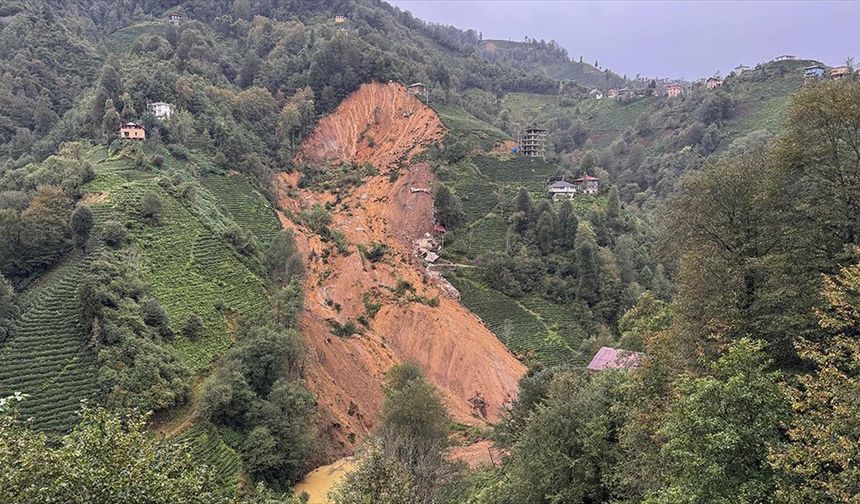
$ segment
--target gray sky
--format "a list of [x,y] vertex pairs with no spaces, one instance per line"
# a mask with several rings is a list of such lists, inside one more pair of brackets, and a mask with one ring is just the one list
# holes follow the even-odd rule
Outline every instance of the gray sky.
[[386,0],[426,21],[480,30],[485,38],[507,39],[521,41],[526,36],[547,40],[554,39],[576,59],[581,55],[590,63],[596,61],[620,74],[693,79],[709,76],[718,70],[725,75],[738,64],[753,66],[785,53],[821,61],[829,65],[843,64],[846,57],[860,54],[860,1],[782,1],[750,2],[718,1],[670,2],[621,1],[613,2],[577,2],[561,0]]

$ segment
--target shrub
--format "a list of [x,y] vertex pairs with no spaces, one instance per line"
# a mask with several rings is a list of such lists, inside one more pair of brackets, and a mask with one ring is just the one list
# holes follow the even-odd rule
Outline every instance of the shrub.
[[154,155],[151,159],[152,164],[156,167],[160,168],[163,167],[165,161],[163,156],[159,155]]
[[163,211],[163,204],[156,192],[149,190],[143,197],[140,203],[140,213],[143,218],[153,223],[158,222]]
[[377,242],[373,242],[371,245],[363,250],[363,254],[366,259],[374,263],[379,261],[383,259],[388,250],[387,245]]
[[79,205],[72,213],[70,219],[70,226],[72,233],[75,246],[81,248],[85,248],[86,244],[89,240],[91,231],[94,224],[94,217],[89,207],[85,205]]
[[128,232],[125,226],[119,222],[115,221],[108,221],[102,226],[101,235],[103,241],[109,246],[113,248],[120,248],[125,244],[128,237]]
[[183,336],[192,341],[196,341],[201,334],[204,326],[204,322],[200,316],[196,314],[192,314],[188,316],[181,330]]

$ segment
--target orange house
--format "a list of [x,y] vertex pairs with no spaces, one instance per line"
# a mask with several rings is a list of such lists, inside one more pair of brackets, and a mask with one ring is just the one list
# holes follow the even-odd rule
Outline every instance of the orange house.
[[706,84],[706,88],[709,89],[714,89],[723,85],[723,81],[720,79],[713,77],[707,79]]
[[683,87],[677,84],[671,84],[666,86],[667,95],[670,97],[675,97],[680,96],[683,92]]
[[146,134],[144,126],[140,124],[132,122],[123,123],[120,128],[120,138],[125,139],[138,140],[145,141]]

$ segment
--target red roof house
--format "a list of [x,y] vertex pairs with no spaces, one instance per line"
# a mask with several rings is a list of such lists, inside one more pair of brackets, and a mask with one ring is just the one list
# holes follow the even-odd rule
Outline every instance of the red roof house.
[[599,371],[607,369],[632,369],[638,367],[644,356],[642,353],[629,351],[602,346],[586,368],[590,371]]
[[435,233],[444,234],[448,231],[445,225],[440,223],[436,223],[438,224],[435,224],[433,229]]

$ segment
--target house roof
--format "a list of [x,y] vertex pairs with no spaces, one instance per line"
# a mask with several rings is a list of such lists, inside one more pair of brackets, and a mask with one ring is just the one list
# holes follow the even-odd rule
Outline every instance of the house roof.
[[144,127],[140,124],[135,122],[127,122],[122,124],[122,127],[137,128],[142,128]]
[[713,81],[721,81],[722,79],[715,77],[709,77],[707,80],[708,82]]
[[408,88],[417,87],[426,87],[426,85],[422,83],[418,82],[411,84],[408,86],[407,86]]
[[609,347],[601,347],[586,368],[592,371],[598,371],[608,369],[631,369],[637,367],[644,357],[644,353],[628,351]]
[[559,180],[552,183],[549,187],[549,189],[560,189],[575,188],[574,184],[568,182],[563,180]]
[[584,176],[576,179],[575,182],[595,181],[599,181],[599,179],[595,177],[593,177],[589,175]]
[[434,225],[434,231],[438,233],[446,233],[447,229],[445,225],[440,223],[438,223]]
[[822,69],[822,70],[826,68],[822,65],[812,65],[810,66],[805,67],[805,70]]
[[152,102],[147,104],[149,106],[169,106],[171,105],[165,102]]

